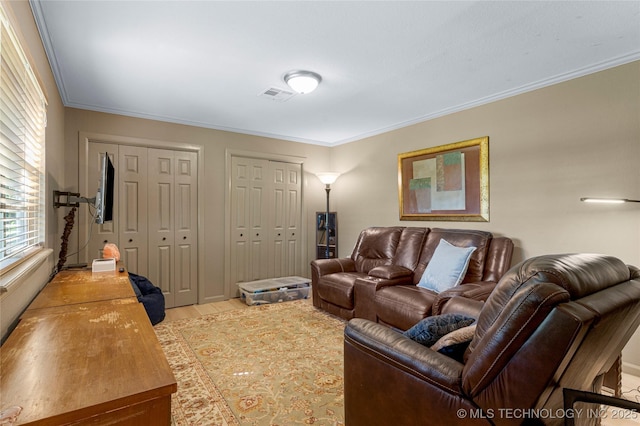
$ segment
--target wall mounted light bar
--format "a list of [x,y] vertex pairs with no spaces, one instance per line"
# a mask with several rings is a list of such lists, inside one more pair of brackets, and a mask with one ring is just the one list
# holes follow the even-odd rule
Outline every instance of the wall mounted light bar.
[[627,199],[611,198],[598,198],[588,197],[584,197],[579,200],[583,202],[598,203],[618,204],[627,203],[640,203],[640,200]]

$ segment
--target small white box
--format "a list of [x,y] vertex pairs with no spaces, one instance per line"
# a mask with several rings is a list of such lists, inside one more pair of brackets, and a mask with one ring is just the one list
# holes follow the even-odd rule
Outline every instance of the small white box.
[[292,276],[290,277],[285,277],[238,283],[242,298],[247,305],[256,305],[274,303],[290,300],[305,299],[309,298],[310,280],[302,277]]
[[109,258],[105,259],[94,259],[92,263],[92,273],[99,272],[104,272],[115,271],[116,267],[116,262],[114,258]]

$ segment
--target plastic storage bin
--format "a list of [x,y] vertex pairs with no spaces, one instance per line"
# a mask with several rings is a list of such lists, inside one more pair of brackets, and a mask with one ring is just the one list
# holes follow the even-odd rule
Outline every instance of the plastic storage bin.
[[266,304],[308,298],[310,289],[310,279],[295,276],[293,277],[285,277],[238,283],[242,299],[248,306],[255,305]]

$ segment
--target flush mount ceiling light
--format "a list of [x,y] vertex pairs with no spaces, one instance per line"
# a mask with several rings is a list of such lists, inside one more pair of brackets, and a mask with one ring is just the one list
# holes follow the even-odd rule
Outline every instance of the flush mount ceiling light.
[[288,73],[284,76],[284,80],[292,89],[300,94],[306,94],[311,92],[317,88],[322,79],[320,75],[316,73],[308,71],[293,71]]

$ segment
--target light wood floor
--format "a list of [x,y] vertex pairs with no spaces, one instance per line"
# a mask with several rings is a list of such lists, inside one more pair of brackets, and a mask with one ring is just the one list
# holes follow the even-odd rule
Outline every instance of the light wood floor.
[[239,297],[225,301],[215,302],[199,305],[193,305],[167,309],[166,312],[165,321],[169,321],[188,318],[194,318],[205,315],[229,311],[231,310],[249,308]]

